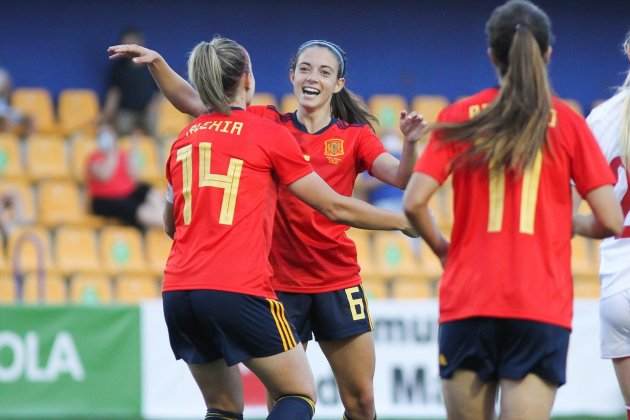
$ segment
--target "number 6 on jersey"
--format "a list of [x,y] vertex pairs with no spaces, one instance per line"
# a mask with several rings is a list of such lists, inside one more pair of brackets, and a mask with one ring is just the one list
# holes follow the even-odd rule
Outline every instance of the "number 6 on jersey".
[[[219,224],[229,225],[233,224],[234,215],[239,184],[243,164],[243,160],[232,158],[230,160],[227,175],[211,174],[211,166],[212,144],[208,142],[201,142],[199,145],[199,188],[206,187],[212,187],[219,188],[224,190],[219,219]],[[189,145],[181,147],[177,151],[177,161],[182,163],[182,174],[183,184],[182,191],[184,202],[183,218],[186,225],[190,224],[192,217],[192,198],[193,145]]]

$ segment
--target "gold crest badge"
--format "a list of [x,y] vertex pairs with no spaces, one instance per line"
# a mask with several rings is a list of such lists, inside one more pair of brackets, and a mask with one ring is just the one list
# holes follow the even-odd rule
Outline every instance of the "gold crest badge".
[[334,138],[324,141],[324,154],[328,161],[332,164],[338,164],[341,162],[344,152],[343,140]]

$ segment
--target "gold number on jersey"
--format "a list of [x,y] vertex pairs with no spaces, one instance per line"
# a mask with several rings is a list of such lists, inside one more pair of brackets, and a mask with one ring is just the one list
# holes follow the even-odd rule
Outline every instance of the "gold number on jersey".
[[358,286],[345,289],[353,320],[360,320],[365,319],[366,315],[363,301],[362,297],[356,298],[353,297],[353,294],[361,292]]
[[[524,172],[520,208],[520,215],[519,232],[526,234],[534,234],[535,214],[542,167],[542,151],[538,151],[533,165]],[[488,232],[497,232],[501,231],[503,219],[505,194],[505,170],[498,170],[491,172],[489,180],[489,204],[488,227]]]
[[[243,161],[239,159],[231,158],[229,164],[228,170],[226,175],[213,174],[210,172],[211,168],[212,143],[202,142],[199,145],[199,188],[206,187],[213,187],[223,189],[224,191],[220,212],[219,223],[226,225],[232,225],[233,222]],[[192,215],[192,145],[187,145],[177,150],[177,161],[182,161],[184,209],[184,223],[188,225],[191,221]]]

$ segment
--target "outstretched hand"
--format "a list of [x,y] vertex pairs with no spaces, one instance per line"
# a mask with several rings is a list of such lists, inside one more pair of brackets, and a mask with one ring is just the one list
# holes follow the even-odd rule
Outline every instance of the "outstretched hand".
[[400,119],[399,126],[402,133],[404,135],[405,141],[412,142],[417,142],[422,138],[428,125],[424,119],[423,116],[414,111],[408,114],[404,109],[400,114]]
[[134,44],[122,44],[108,47],[107,51],[110,59],[129,58],[136,64],[150,64],[161,58],[160,54],[153,50]]

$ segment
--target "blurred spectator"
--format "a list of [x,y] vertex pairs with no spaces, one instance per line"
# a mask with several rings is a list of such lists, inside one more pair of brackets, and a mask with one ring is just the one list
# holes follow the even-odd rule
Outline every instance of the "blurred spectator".
[[0,236],[2,240],[2,246],[6,251],[9,237],[16,227],[32,222],[25,217],[25,213],[23,209],[23,203],[17,190],[9,189],[0,193]]
[[[388,184],[384,183],[367,173],[362,173],[358,179],[355,188],[355,195],[360,198],[378,207],[398,212],[402,211],[402,202],[404,191]],[[402,138],[394,131],[390,131],[385,133],[381,136],[381,140],[386,150],[399,160],[401,158],[402,144]]]
[[103,126],[98,134],[98,147],[88,158],[87,166],[88,192],[91,199],[91,210],[96,215],[118,219],[125,224],[135,226],[142,229],[153,226],[162,227],[163,199],[160,194],[149,185],[137,181],[137,157],[133,137],[130,152],[123,150],[118,147],[116,136],[111,127]]
[[[104,123],[113,124],[119,135],[128,135],[138,130],[150,135],[154,135],[155,131],[157,110],[159,95],[157,88],[146,66],[136,64],[130,59],[115,60],[111,65],[103,114]],[[119,42],[125,44],[133,44],[144,45],[144,36],[139,30],[129,28],[122,33]]]
[[26,116],[21,114],[10,106],[10,98],[12,90],[12,82],[9,73],[4,69],[0,67],[0,132],[11,132],[21,136],[28,135],[32,127],[30,119]]

